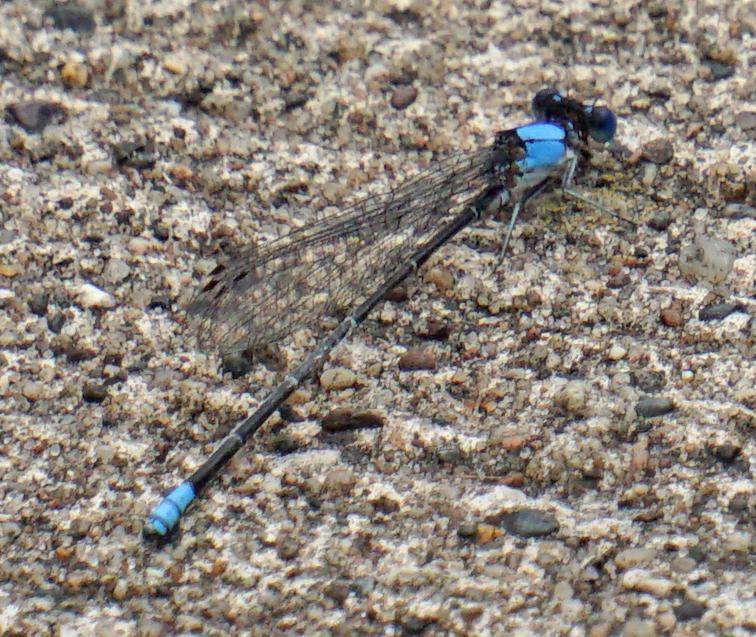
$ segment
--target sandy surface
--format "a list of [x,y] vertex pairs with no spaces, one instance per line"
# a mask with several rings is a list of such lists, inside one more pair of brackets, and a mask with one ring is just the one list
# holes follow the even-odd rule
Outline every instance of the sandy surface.
[[[754,324],[756,127],[753,6],[736,0],[665,3],[629,2],[380,2],[374,3],[90,2],[73,29],[57,28],[42,4],[13,0],[0,4],[0,108],[10,108],[0,130],[0,634],[6,635],[393,635],[747,635],[756,629],[754,547]],[[258,361],[239,379],[223,373],[217,354],[199,351],[181,308],[187,296],[220,255],[285,232],[358,192],[379,191],[451,153],[479,148],[498,130],[528,122],[530,97],[545,85],[609,105],[621,118],[615,145],[596,153],[577,180],[584,192],[639,223],[636,229],[556,196],[541,198],[518,225],[506,265],[494,273],[501,222],[483,221],[442,250],[408,285],[408,299],[387,302],[330,357],[341,383],[310,381],[293,397],[285,421],[277,414],[187,514],[179,538],[160,548],[142,542],[143,520],[164,492],[192,472],[227,433],[314,344],[317,332],[301,332],[280,344],[278,367]],[[321,419],[339,407],[371,412],[382,427],[326,434]],[[435,370],[400,371],[402,353],[430,349]],[[701,309],[716,303],[734,303],[738,311],[711,320],[701,320]],[[680,270],[681,254],[703,259],[705,267]],[[650,396],[663,414],[643,417]],[[35,128],[34,114],[52,117]]]

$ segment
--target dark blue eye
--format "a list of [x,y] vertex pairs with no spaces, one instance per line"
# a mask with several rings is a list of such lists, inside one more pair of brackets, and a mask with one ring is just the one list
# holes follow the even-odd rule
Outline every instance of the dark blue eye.
[[562,103],[563,99],[557,89],[550,88],[540,90],[534,97],[531,104],[531,110],[536,118],[547,118],[547,114],[551,112],[555,107]]
[[607,143],[614,137],[617,125],[617,119],[613,112],[607,107],[595,107],[589,106],[584,108],[588,121],[589,134],[591,138],[600,143]]

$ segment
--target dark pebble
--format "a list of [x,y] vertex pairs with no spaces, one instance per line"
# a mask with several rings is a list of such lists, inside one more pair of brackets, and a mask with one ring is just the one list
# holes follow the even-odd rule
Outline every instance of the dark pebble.
[[730,464],[737,458],[741,451],[741,447],[730,443],[723,443],[725,444],[718,445],[712,449],[714,456],[720,461],[726,464]]
[[326,585],[323,590],[324,595],[338,603],[340,605],[344,603],[348,597],[350,592],[350,587],[348,582],[343,580],[334,580]]
[[655,397],[642,398],[637,402],[635,408],[636,414],[640,417],[647,418],[661,416],[676,410],[673,401],[667,398]]
[[65,352],[66,361],[70,363],[76,363],[94,358],[98,354],[95,350],[78,345],[72,345],[70,347],[66,347]]
[[92,13],[88,9],[73,2],[55,5],[45,10],[43,17],[52,19],[54,26],[58,29],[69,29],[79,32],[92,32],[95,28],[96,24]]
[[287,93],[284,98],[284,110],[289,111],[294,110],[303,106],[308,102],[310,98],[308,94],[299,92],[293,92],[291,93]]
[[400,509],[400,505],[395,499],[385,496],[381,496],[371,501],[371,503],[375,511],[387,515],[391,515]]
[[705,605],[699,602],[691,600],[687,600],[680,605],[674,608],[674,614],[678,621],[683,622],[698,619],[703,616],[707,609]]
[[657,210],[647,222],[649,227],[660,232],[666,231],[672,221],[671,215],[666,210]]
[[396,89],[393,94],[391,100],[391,106],[398,110],[402,110],[408,107],[416,100],[418,93],[417,89],[411,86],[404,86]]
[[399,303],[406,301],[409,297],[409,292],[407,286],[404,284],[400,284],[393,288],[385,295],[384,300]]
[[65,316],[63,313],[59,313],[48,319],[48,327],[50,331],[56,334],[59,334],[65,324]]
[[49,123],[60,123],[65,120],[66,112],[64,108],[57,104],[51,102],[33,101],[24,102],[11,104],[6,107],[6,111],[10,118],[16,122],[28,132],[33,133],[40,133]]
[[741,219],[756,219],[756,207],[742,203],[728,203],[722,212],[723,217],[736,220]]
[[372,429],[384,427],[385,423],[383,419],[380,415],[370,412],[355,412],[348,408],[343,408],[332,411],[322,419],[321,424],[323,430],[329,433],[333,433],[363,429]]
[[658,165],[666,164],[670,162],[674,155],[674,149],[671,141],[667,139],[658,139],[647,143],[642,149],[643,157],[646,160]]
[[243,353],[232,352],[224,355],[222,359],[222,369],[223,373],[230,373],[233,378],[238,378],[247,374],[252,368],[252,362],[250,358]]
[[510,533],[525,537],[538,537],[548,535],[555,532],[560,528],[555,516],[551,513],[535,509],[523,509],[521,510],[497,516],[495,520],[486,520],[492,523],[500,524]]
[[619,289],[629,284],[631,280],[629,274],[623,272],[622,272],[610,277],[607,282],[607,287],[610,289]]
[[748,132],[756,130],[756,112],[752,111],[743,111],[736,114],[734,120],[736,125],[744,131]]
[[451,332],[448,322],[438,319],[429,319],[426,325],[418,331],[418,336],[429,339],[442,341],[447,340]]
[[368,595],[374,591],[376,585],[375,581],[372,577],[364,576],[355,578],[353,584],[353,589],[356,594],[363,597]]
[[281,455],[286,455],[297,452],[300,448],[296,440],[291,435],[286,432],[280,432],[269,437],[268,440],[267,445],[270,450]]
[[29,300],[28,304],[31,311],[34,314],[41,317],[46,315],[49,302],[49,296],[45,293],[39,293],[41,294],[36,294]]
[[100,384],[88,383],[84,385],[82,392],[82,397],[85,402],[92,403],[102,403],[108,395],[107,386]]
[[738,493],[733,496],[728,505],[728,511],[732,513],[738,513],[747,511],[749,508],[749,498],[748,494],[744,493]]
[[734,66],[732,65],[717,61],[711,60],[705,60],[704,62],[708,67],[711,72],[711,81],[717,81],[729,78],[734,74]]
[[734,312],[743,311],[744,307],[738,303],[733,303],[721,303],[708,305],[701,308],[698,315],[699,320],[703,321],[722,320]]
[[399,623],[403,630],[408,634],[414,635],[423,633],[430,624],[428,620],[417,617],[417,616],[410,615],[400,617]]
[[166,310],[170,309],[171,305],[170,299],[165,295],[156,295],[150,299],[148,305],[148,309],[159,309]]
[[284,560],[292,560],[298,556],[300,548],[298,543],[293,538],[286,536],[279,540],[277,548],[278,557]]
[[123,142],[111,145],[113,159],[116,165],[130,167],[138,170],[154,168],[157,158],[151,147],[141,142]]
[[467,539],[475,537],[477,532],[478,524],[477,522],[463,522],[458,528],[457,535],[458,533],[459,537]]
[[433,353],[427,350],[414,349],[408,351],[400,357],[398,364],[400,370],[406,371],[425,370],[432,370],[436,369],[437,361]]
[[285,404],[278,408],[280,418],[288,423],[292,423],[303,422],[306,418],[306,417],[289,405]]
[[663,389],[666,384],[666,374],[662,371],[639,370],[630,372],[631,383],[645,393],[655,393]]
[[164,242],[170,239],[171,234],[169,226],[161,222],[156,222],[152,224],[151,229],[155,238],[160,241]]

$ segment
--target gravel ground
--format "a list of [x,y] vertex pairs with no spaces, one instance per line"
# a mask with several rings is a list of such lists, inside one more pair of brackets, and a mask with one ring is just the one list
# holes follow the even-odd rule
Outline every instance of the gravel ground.
[[[10,0],[0,4],[0,162],[0,499],[0,635],[625,635],[747,635],[756,630],[754,548],[756,375],[754,327],[756,136],[754,6],[737,0],[685,2],[584,1],[307,3],[303,2],[91,2],[77,7]],[[357,193],[381,190],[454,151],[469,151],[491,141],[493,132],[526,122],[531,96],[545,85],[609,105],[621,118],[616,143],[597,152],[577,180],[586,193],[639,223],[637,229],[555,195],[538,199],[518,225],[507,262],[494,273],[501,220],[491,219],[462,234],[335,351],[321,376],[305,384],[188,512],[179,537],[159,548],[141,540],[142,521],[163,493],[197,467],[223,437],[313,345],[318,333],[302,332],[283,342],[271,361],[220,361],[216,353],[199,351],[182,309],[188,294],[221,255],[281,234]]]

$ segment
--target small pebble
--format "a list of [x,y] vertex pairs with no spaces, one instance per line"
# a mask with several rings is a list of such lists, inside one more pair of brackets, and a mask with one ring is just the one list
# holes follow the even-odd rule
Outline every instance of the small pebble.
[[643,370],[635,370],[630,373],[631,383],[637,388],[646,393],[656,393],[662,390],[666,384],[666,377],[665,372],[661,371]]
[[700,309],[698,317],[700,321],[722,320],[734,312],[742,311],[745,309],[742,304],[729,302],[730,303],[718,303],[705,306]]
[[734,120],[735,124],[743,131],[748,132],[756,130],[756,112],[752,111],[740,111],[735,115]]
[[163,294],[159,294],[152,297],[148,303],[146,308],[150,309],[169,310],[171,307],[171,302],[167,295]]
[[631,451],[631,460],[630,464],[632,471],[636,473],[645,471],[648,466],[650,455],[648,449],[648,441],[644,438],[634,444]]
[[498,538],[503,536],[503,531],[497,526],[492,525],[490,524],[482,523],[477,525],[475,535],[476,543],[480,545],[485,545],[490,543]]
[[357,377],[355,373],[347,368],[339,367],[336,367],[325,370],[320,377],[320,383],[323,388],[327,390],[341,390],[353,387],[357,382]]
[[678,266],[682,274],[698,280],[702,279],[714,284],[723,282],[730,275],[736,256],[735,246],[728,241],[705,236],[699,234],[692,244],[688,244],[680,250]]
[[74,289],[74,299],[82,308],[96,308],[105,309],[114,307],[116,303],[115,298],[110,294],[91,284],[83,284]]
[[103,274],[104,279],[109,283],[115,284],[127,278],[131,272],[131,268],[127,263],[120,259],[110,259],[107,263],[104,269]]
[[622,360],[627,354],[627,350],[620,346],[615,344],[610,349],[607,355],[609,360],[616,361]]
[[640,618],[631,618],[623,626],[621,634],[622,637],[656,637],[657,633],[656,626],[652,621],[639,619]]
[[90,32],[94,30],[96,25],[92,12],[89,9],[74,2],[68,2],[63,4],[56,4],[46,9],[43,15],[44,18],[50,18],[57,29],[69,29],[79,32]]
[[97,404],[102,402],[106,399],[108,394],[107,387],[106,385],[95,383],[85,383],[82,389],[82,398],[85,402]]
[[756,207],[742,203],[729,203],[723,210],[722,216],[735,220],[742,219],[756,219]]
[[674,590],[674,582],[668,579],[652,575],[650,572],[644,569],[632,569],[623,574],[622,581],[622,587],[628,590],[633,590],[648,593],[658,597],[666,597]]
[[417,333],[420,337],[432,340],[443,341],[448,339],[451,332],[451,329],[447,321],[435,318],[430,318],[424,325],[417,330]]
[[230,373],[233,378],[239,378],[245,375],[251,371],[253,363],[249,356],[242,352],[230,352],[223,355],[221,361],[221,368],[223,373]]
[[412,86],[404,86],[396,89],[393,94],[391,100],[391,106],[397,110],[403,110],[410,106],[416,99],[418,94],[417,89]]
[[425,632],[432,622],[426,619],[411,615],[401,615],[398,622],[404,633],[411,635],[419,635]]
[[452,288],[454,284],[454,277],[448,270],[438,267],[434,267],[428,271],[424,278],[428,282],[434,284],[439,291],[446,291]]
[[381,428],[386,424],[380,415],[369,412],[355,412],[348,408],[333,410],[321,420],[321,425],[324,431],[331,433],[350,431],[361,429],[370,429]]
[[644,159],[658,165],[668,164],[674,156],[674,148],[672,142],[667,139],[658,139],[647,143],[642,150],[642,155]]
[[497,516],[487,521],[495,524],[501,524],[510,533],[524,537],[539,537],[551,534],[559,530],[559,524],[556,518],[552,513],[536,509],[523,509]]
[[712,449],[714,456],[719,460],[727,464],[729,464],[733,462],[741,452],[741,446],[734,444],[725,442],[725,443],[715,445]]
[[65,109],[56,103],[37,101],[24,102],[11,104],[6,107],[6,111],[10,117],[28,132],[33,133],[40,133],[49,123],[60,123],[65,120],[66,114]]
[[21,387],[21,392],[24,397],[31,401],[37,401],[43,397],[45,385],[41,382],[37,381],[25,381]]
[[471,538],[475,536],[477,532],[478,524],[477,522],[468,521],[460,524],[457,533],[460,537],[465,538]]
[[610,289],[619,289],[624,287],[629,284],[631,280],[629,274],[625,272],[622,272],[610,277],[607,282],[607,287]]
[[670,213],[665,210],[657,210],[647,222],[648,227],[660,232],[666,231],[671,224],[672,220]]
[[674,608],[674,613],[678,621],[683,622],[699,619],[706,612],[707,608],[705,605],[697,601],[691,600],[687,600],[680,605]]
[[710,71],[710,81],[717,81],[729,78],[734,74],[734,66],[732,65],[713,60],[708,59],[703,61]]
[[36,315],[41,317],[46,315],[49,302],[49,296],[45,292],[40,294],[36,294],[32,296],[28,303],[30,311]]
[[637,416],[647,418],[661,416],[676,410],[673,401],[667,398],[659,397],[649,397],[639,400],[636,404],[635,409]]
[[400,358],[398,362],[399,369],[403,371],[430,370],[436,370],[437,362],[435,355],[431,351],[422,349],[412,349],[404,353]]
[[651,187],[657,176],[659,171],[658,165],[651,163],[646,163],[643,167],[642,171],[641,182],[644,187],[649,188]]
[[344,603],[348,597],[350,592],[350,586],[348,580],[333,580],[324,587],[323,592],[325,596],[335,601],[340,605]]
[[350,493],[357,481],[357,477],[351,469],[343,467],[339,467],[329,470],[324,479],[322,487],[324,491],[333,494],[346,495]]
[[619,552],[614,559],[616,566],[623,570],[636,567],[653,561],[657,554],[657,550],[646,548],[631,548]]
[[284,560],[292,560],[298,556],[300,549],[299,544],[291,536],[285,536],[278,539],[277,548],[278,557]]
[[584,381],[569,381],[558,393],[555,398],[556,405],[563,413],[581,417],[588,415],[588,408],[589,386]]
[[170,73],[181,76],[186,74],[189,68],[186,60],[181,56],[174,54],[168,54],[163,61],[163,67]]
[[683,318],[680,306],[678,304],[674,304],[660,311],[660,316],[661,320],[667,327],[680,327],[683,323]]
[[89,77],[87,67],[80,62],[72,60],[64,64],[61,70],[61,78],[64,84],[70,88],[82,88],[87,84]]
[[691,558],[687,556],[684,556],[675,558],[670,562],[670,566],[673,572],[681,573],[683,574],[688,573],[694,570],[697,566],[696,561]]

